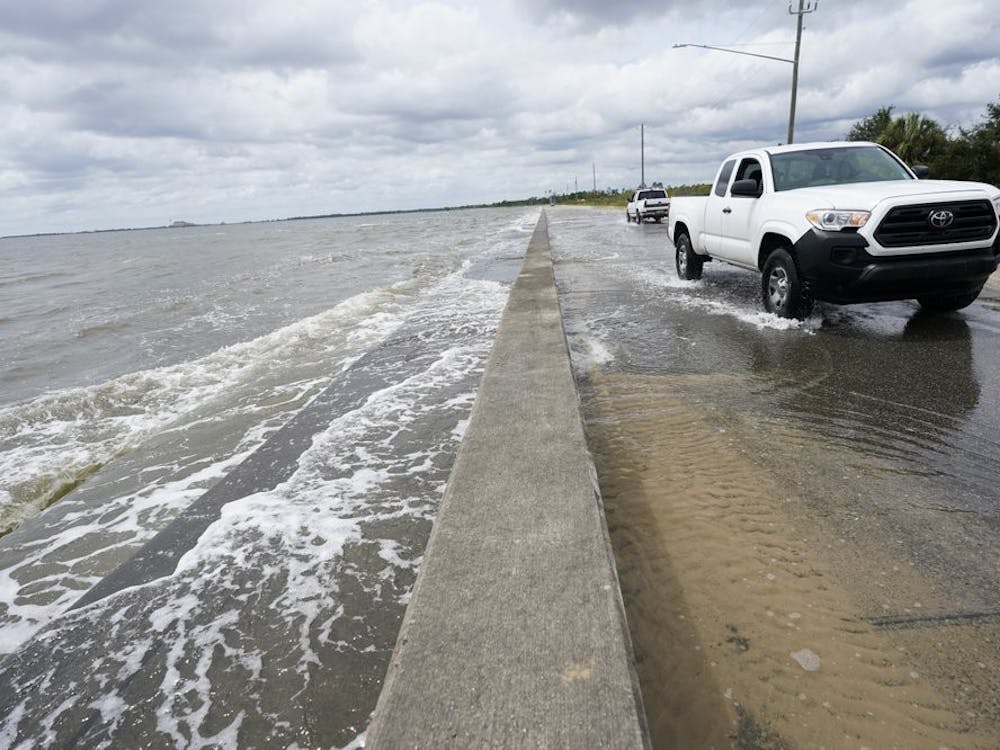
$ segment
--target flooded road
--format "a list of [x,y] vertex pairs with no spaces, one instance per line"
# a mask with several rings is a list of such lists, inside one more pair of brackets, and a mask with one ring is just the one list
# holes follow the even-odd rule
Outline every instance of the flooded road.
[[972,308],[948,315],[930,317],[908,302],[842,307],[822,305],[803,323],[779,320],[760,311],[756,275],[710,263],[701,282],[677,280],[665,225],[628,226],[614,211],[549,209],[553,258],[590,444],[596,461],[655,747],[811,747],[990,748],[1000,746],[1000,576],[1000,419],[1000,293],[987,291]]

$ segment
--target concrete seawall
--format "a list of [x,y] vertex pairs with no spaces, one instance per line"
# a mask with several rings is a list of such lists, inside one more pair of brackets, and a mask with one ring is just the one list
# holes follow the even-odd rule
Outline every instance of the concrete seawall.
[[513,287],[401,630],[366,744],[368,748],[431,747],[649,747],[643,708],[633,664],[631,646],[600,497],[581,422],[551,264],[545,213],[533,233],[521,273]]

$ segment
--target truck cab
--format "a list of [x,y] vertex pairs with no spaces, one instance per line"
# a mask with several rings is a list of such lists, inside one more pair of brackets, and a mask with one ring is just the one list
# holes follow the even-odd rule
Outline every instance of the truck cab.
[[761,293],[765,309],[785,317],[805,317],[816,299],[841,304],[915,298],[925,309],[958,310],[976,299],[987,277],[997,268],[1000,188],[977,182],[924,180],[887,149],[871,142],[802,143],[740,152],[722,161],[708,197],[675,198],[671,212],[669,233],[674,242],[678,272],[684,278],[700,278],[704,262],[718,260],[762,274]]

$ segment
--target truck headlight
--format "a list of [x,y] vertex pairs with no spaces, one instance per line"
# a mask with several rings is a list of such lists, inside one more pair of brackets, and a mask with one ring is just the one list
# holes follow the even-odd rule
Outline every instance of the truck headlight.
[[854,211],[818,209],[806,213],[807,220],[818,229],[829,231],[837,231],[849,228],[857,229],[865,225],[870,217],[870,211]]

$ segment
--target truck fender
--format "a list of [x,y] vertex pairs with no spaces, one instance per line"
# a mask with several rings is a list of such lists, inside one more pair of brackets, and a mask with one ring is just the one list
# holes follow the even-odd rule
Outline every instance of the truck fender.
[[758,270],[762,270],[767,258],[774,249],[783,247],[792,253],[795,242],[805,233],[806,229],[797,227],[788,222],[777,220],[765,222],[758,231],[754,244],[758,248],[757,265]]
[[690,238],[690,232],[686,223],[685,217],[682,216],[674,218],[673,222],[673,226],[671,227],[670,236],[672,242],[676,243],[677,237],[681,234],[687,234]]

